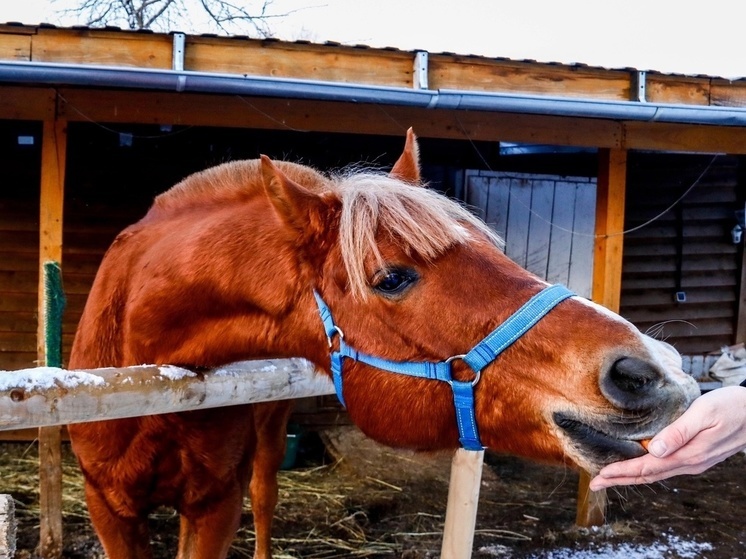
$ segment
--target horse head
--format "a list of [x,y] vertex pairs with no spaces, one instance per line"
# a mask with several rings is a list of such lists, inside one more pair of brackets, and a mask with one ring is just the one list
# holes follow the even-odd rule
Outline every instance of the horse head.
[[[388,445],[418,449],[456,448],[465,436],[463,423],[473,422],[477,444],[530,458],[576,465],[591,471],[612,461],[645,453],[638,441],[649,438],[683,412],[699,392],[696,383],[681,370],[681,359],[673,347],[641,334],[632,324],[600,306],[559,288],[545,294],[547,284],[511,261],[502,252],[500,238],[462,206],[421,185],[417,141],[410,130],[403,153],[389,174],[355,173],[333,178],[321,191],[308,188],[263,156],[260,169],[268,198],[282,228],[297,251],[293,265],[302,281],[296,295],[299,331],[309,333],[303,353],[334,378],[352,420],[369,436]],[[513,336],[496,354],[474,366],[478,346],[503,328],[528,319],[517,311],[527,303],[541,307],[529,326]],[[462,399],[472,397],[471,410],[465,409]]]

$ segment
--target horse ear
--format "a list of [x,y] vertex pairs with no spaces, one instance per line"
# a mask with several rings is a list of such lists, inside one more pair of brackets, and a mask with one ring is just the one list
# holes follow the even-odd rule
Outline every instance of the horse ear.
[[270,201],[279,216],[284,222],[306,235],[312,235],[317,229],[322,230],[329,207],[322,198],[289,178],[265,155],[261,155],[261,169],[264,186]]
[[400,180],[416,185],[421,184],[421,179],[419,157],[419,148],[416,136],[411,127],[407,131],[404,149],[401,155],[393,167],[390,173],[391,176]]

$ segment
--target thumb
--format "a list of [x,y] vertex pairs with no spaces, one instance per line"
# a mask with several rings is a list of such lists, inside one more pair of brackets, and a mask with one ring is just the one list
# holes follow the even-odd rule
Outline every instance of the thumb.
[[658,458],[662,458],[671,454],[686,444],[700,431],[706,427],[701,422],[698,415],[687,415],[686,413],[666,427],[653,437],[648,447],[648,453]]

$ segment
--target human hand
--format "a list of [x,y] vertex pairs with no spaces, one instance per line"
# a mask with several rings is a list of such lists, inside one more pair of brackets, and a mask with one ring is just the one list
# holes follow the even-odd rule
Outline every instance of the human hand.
[[647,454],[633,459],[614,463],[604,467],[590,483],[590,489],[594,491],[617,485],[644,484],[683,474],[697,474],[702,472],[746,447],[746,387],[732,386],[711,391],[696,399],[683,415],[658,433],[650,442]]

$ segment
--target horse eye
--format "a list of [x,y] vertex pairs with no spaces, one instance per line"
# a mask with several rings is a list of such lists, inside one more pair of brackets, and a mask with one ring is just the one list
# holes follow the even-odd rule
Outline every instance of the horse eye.
[[394,268],[380,271],[374,278],[372,285],[373,289],[385,295],[395,295],[401,293],[418,279],[416,272],[412,270]]

